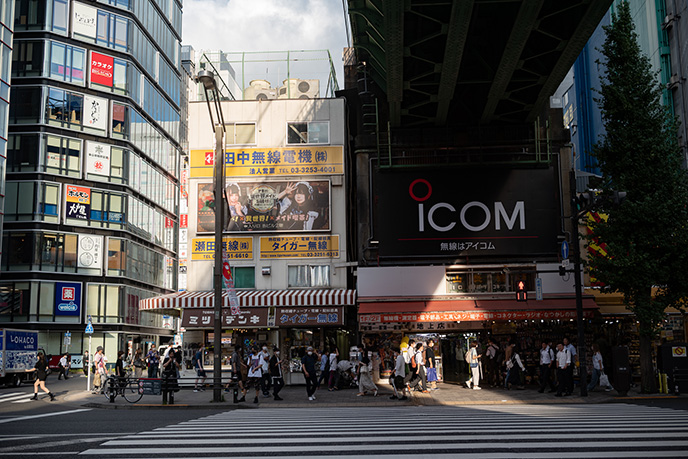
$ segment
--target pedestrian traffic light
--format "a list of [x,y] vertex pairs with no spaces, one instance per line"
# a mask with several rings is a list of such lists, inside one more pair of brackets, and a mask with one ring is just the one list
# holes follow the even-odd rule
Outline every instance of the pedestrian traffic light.
[[527,301],[527,293],[525,288],[525,284],[523,281],[519,281],[517,285],[517,291],[516,293],[517,301]]
[[588,191],[578,194],[574,200],[574,205],[579,212],[590,210],[592,208],[595,201],[595,197],[594,192]]

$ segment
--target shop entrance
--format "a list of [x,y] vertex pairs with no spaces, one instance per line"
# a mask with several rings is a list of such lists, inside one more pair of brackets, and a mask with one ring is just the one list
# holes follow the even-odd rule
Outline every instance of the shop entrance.
[[478,333],[474,332],[459,332],[445,335],[440,335],[440,343],[442,355],[443,376],[445,382],[462,384],[469,378],[468,367],[464,358],[470,342],[478,339]]

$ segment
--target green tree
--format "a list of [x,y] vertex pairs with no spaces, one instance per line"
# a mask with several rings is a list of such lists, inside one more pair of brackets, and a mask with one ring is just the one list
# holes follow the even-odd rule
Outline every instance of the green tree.
[[596,242],[606,244],[607,256],[591,255],[588,261],[591,274],[604,284],[603,291],[623,293],[626,307],[634,314],[639,324],[640,348],[641,390],[646,393],[656,392],[657,384],[652,363],[652,341],[669,305],[681,307],[684,298],[688,298],[688,282],[685,278],[688,266],[688,189],[677,139],[677,121],[661,103],[661,87],[651,69],[649,59],[640,51],[628,3],[623,1],[613,15],[611,25],[605,27],[606,39],[601,50],[605,60],[600,62],[604,69],[599,101],[606,134],[594,150],[603,174],[602,195],[618,190],[627,191],[627,198],[620,206],[604,201],[597,210],[607,214],[609,219],[592,224]]

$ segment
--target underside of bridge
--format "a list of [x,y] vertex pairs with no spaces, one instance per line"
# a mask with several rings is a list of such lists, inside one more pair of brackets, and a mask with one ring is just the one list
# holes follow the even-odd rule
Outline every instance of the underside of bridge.
[[594,30],[610,6],[611,0],[348,0],[356,58],[359,66],[365,65],[366,77],[377,90],[380,107],[392,128],[435,127],[445,128],[516,125],[530,124],[538,118]]

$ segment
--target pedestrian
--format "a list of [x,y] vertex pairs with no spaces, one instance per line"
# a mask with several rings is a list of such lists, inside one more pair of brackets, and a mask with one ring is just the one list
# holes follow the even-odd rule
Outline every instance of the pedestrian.
[[205,391],[205,383],[207,375],[203,365],[204,355],[204,347],[203,343],[199,343],[198,349],[194,357],[194,368],[196,372],[197,377],[194,388],[194,392]]
[[339,374],[337,370],[338,366],[339,352],[337,347],[333,347],[335,348],[330,352],[329,357],[329,370],[328,389],[329,391],[338,390]]
[[558,397],[570,395],[568,381],[568,368],[571,367],[571,356],[567,349],[566,350],[563,343],[557,343],[557,349],[558,351],[556,355],[557,371],[557,375],[558,383],[556,396]]
[[[252,348],[252,354],[247,358],[248,374],[248,381],[246,387],[246,391],[252,387],[255,389],[255,395],[254,402],[255,404],[259,403],[258,396],[261,388],[261,384],[264,361],[263,355],[260,351],[260,349],[257,345]],[[245,398],[245,394],[242,398]]]
[[514,366],[509,363],[513,355],[513,351],[515,344],[511,342],[506,345],[505,351],[505,358],[504,362],[506,370],[504,380],[504,389],[508,389],[508,382],[510,374],[510,369]]
[[[320,363],[320,375],[318,381],[318,388],[319,388],[323,380],[327,379],[329,383],[330,370],[329,353],[329,349],[325,348],[321,354]],[[329,385],[328,383],[328,389]]]
[[569,341],[568,337],[563,337],[563,343],[564,347],[570,355],[571,363],[567,369],[567,373],[568,391],[569,395],[573,393],[574,387],[574,367],[579,367],[579,361],[577,351],[575,347]]
[[86,350],[83,355],[82,360],[82,370],[85,376],[88,377],[88,368],[90,364],[90,359],[89,352]]
[[39,352],[37,355],[37,361],[33,369],[27,369],[26,372],[36,372],[36,379],[34,385],[34,394],[31,400],[38,400],[38,391],[39,387],[45,392],[47,393],[50,398],[50,401],[54,401],[55,397],[53,393],[47,388],[45,383],[48,375],[48,364],[43,353]]
[[429,338],[427,346],[425,350],[425,363],[427,374],[427,378],[429,385],[429,390],[437,390],[437,384],[438,378],[435,360],[434,349],[434,340]]
[[271,377],[269,371],[269,361],[270,357],[267,344],[263,344],[261,354],[263,357],[263,363],[261,385],[262,392],[264,397],[269,397],[270,395],[269,391],[271,387]]
[[419,341],[416,345],[416,353],[415,355],[418,373],[417,375],[419,380],[418,381],[421,387],[416,389],[424,393],[429,393],[427,386],[427,374],[425,366],[424,347],[424,343]]
[[514,343],[511,343],[511,358],[507,362],[508,377],[505,382],[507,390],[511,388],[514,384],[517,389],[524,389],[525,387],[523,383],[524,377],[525,367],[521,360],[519,352]]
[[301,366],[306,382],[306,387],[308,398],[311,401],[315,400],[315,392],[317,388],[317,384],[316,363],[318,359],[317,353],[315,353],[313,347],[309,346],[306,353],[301,360]]
[[62,379],[63,376],[65,380],[68,379],[69,368],[69,364],[71,359],[69,355],[70,354],[65,353],[60,359],[58,364],[59,370],[58,380]]
[[400,349],[394,349],[395,356],[395,366],[393,376],[393,386],[396,393],[389,398],[391,399],[397,399],[403,401],[409,399],[406,395],[406,385],[405,380],[407,363],[404,356],[404,352]]
[[371,377],[372,371],[372,363],[370,359],[366,354],[361,359],[358,368],[358,378],[359,392],[355,395],[360,396],[366,395],[369,391],[373,393],[373,396],[377,396],[378,390]]
[[146,365],[143,359],[142,351],[139,347],[136,351],[133,359],[134,375],[137,379],[142,377],[143,371]]
[[95,354],[93,360],[94,360],[95,372],[93,384],[94,388],[93,393],[102,393],[106,378],[107,378],[107,359],[104,354],[104,350],[102,346],[98,346]]
[[[603,359],[599,347],[596,343],[592,343],[593,359],[592,357],[593,365],[593,369],[591,381],[587,387],[588,393],[594,390],[600,380],[602,375],[604,375],[604,370]],[[613,390],[611,385],[607,384],[604,391],[609,391]],[[608,383],[608,377],[606,382]]]
[[500,383],[500,373],[499,369],[500,365],[498,358],[501,353],[499,346],[492,338],[489,338],[487,348],[485,352],[486,359],[486,383],[492,387],[498,387]]
[[119,350],[117,356],[115,367],[115,374],[120,384],[126,379],[126,374],[124,366],[124,351]]
[[177,377],[179,368],[179,364],[176,358],[175,352],[173,348],[169,348],[166,357],[164,358],[161,370],[162,382],[162,405],[174,405],[174,393],[179,390],[178,381]]
[[466,361],[469,366],[469,370],[471,374],[471,378],[466,381],[466,385],[470,390],[472,382],[472,388],[475,390],[479,390],[482,388],[479,386],[480,376],[479,359],[483,356],[477,352],[477,341],[471,341],[469,345],[469,349],[466,354]]
[[[247,371],[247,367],[244,361],[241,345],[236,345],[233,353],[230,359],[230,363],[232,371],[232,378],[237,384],[242,394],[242,398],[239,399],[238,402],[245,402],[245,387],[244,380],[246,377]],[[229,392],[229,382],[225,387],[225,392]]]
[[283,400],[279,395],[279,393],[284,386],[284,382],[282,370],[282,366],[285,360],[280,356],[280,350],[276,346],[273,350],[273,354],[269,361],[269,369],[270,375],[272,379],[273,395],[274,399],[278,401]]
[[550,347],[547,342],[543,341],[541,344],[539,365],[540,371],[540,383],[538,392],[544,393],[545,388],[548,384],[550,387],[550,392],[555,392],[556,388],[551,377],[552,370],[555,366],[555,357],[554,352]]
[[146,358],[148,369],[148,378],[157,378],[160,359],[160,357],[156,349],[155,344],[151,344],[149,351],[147,354]]

